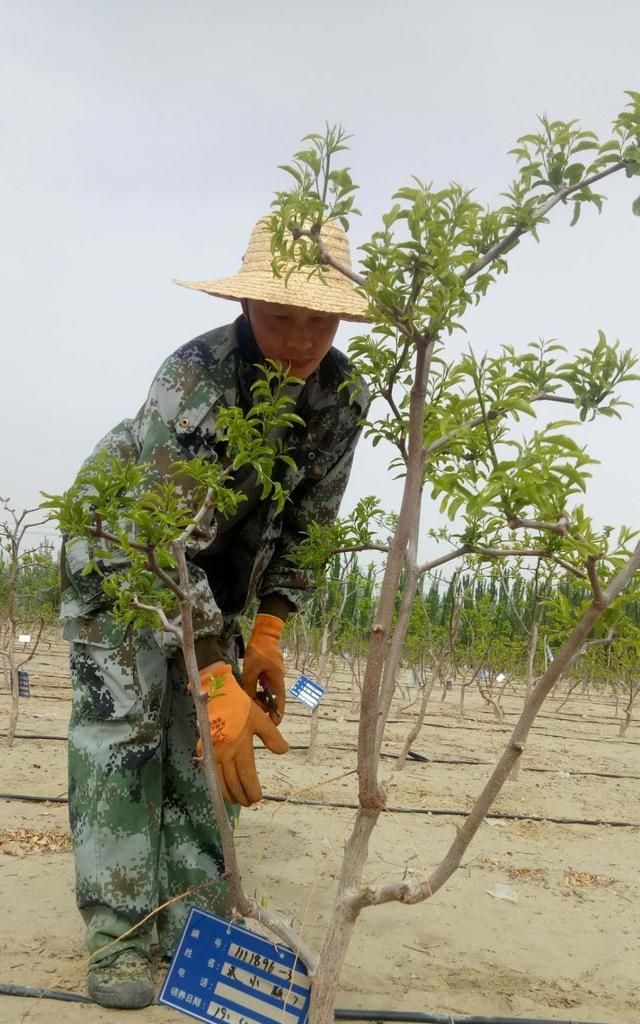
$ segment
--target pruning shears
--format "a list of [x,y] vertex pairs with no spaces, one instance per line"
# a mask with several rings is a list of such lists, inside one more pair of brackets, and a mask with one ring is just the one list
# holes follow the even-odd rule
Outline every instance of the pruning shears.
[[258,681],[260,688],[257,695],[265,704],[269,712],[274,712],[279,715],[277,700],[272,690],[267,674],[263,672],[258,675]]

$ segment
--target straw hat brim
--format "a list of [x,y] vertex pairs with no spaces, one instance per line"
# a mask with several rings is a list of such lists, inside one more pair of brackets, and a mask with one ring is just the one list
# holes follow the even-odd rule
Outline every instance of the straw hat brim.
[[214,296],[231,300],[247,299],[277,303],[338,315],[343,321],[366,322],[371,321],[366,300],[354,290],[345,277],[329,269],[322,271],[322,277],[318,274],[308,276],[301,272],[292,273],[288,279],[275,277],[271,272],[253,271],[249,273],[241,272],[231,277],[207,281],[192,281],[173,279],[176,284]]

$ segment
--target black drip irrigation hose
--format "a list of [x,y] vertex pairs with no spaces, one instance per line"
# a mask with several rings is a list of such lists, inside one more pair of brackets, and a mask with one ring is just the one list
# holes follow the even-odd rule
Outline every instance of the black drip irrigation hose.
[[76,993],[56,990],[51,990],[0,983],[0,995],[15,996],[17,997],[39,999],[52,999],[67,1002],[71,1002],[87,1004],[93,1004],[93,1000],[88,997]]
[[[539,712],[536,716],[536,722],[544,719],[557,722],[562,721],[582,725],[619,724],[619,720],[614,714],[598,716],[594,713],[590,718],[585,718],[582,713],[558,714]],[[68,695],[60,697],[41,692],[47,690],[64,691],[70,695],[73,687],[69,684],[31,683],[31,696],[43,699],[69,699]],[[346,707],[351,706],[351,702],[348,698],[342,699],[335,696],[329,700],[323,701],[323,709],[338,711],[343,711]],[[497,724],[491,713],[487,710],[481,710],[480,715],[485,717],[491,724]],[[397,709],[399,713],[411,713],[416,702]],[[517,716],[517,712],[505,712],[505,721],[508,725],[509,716]],[[470,716],[468,722],[478,721],[482,722],[482,718]],[[357,717],[356,711],[351,717]],[[54,678],[68,678],[61,676]]]
[[[493,762],[470,758],[460,759],[431,757],[419,753],[413,750],[409,750],[407,758],[419,764],[425,763],[472,766],[495,766]],[[570,770],[562,774],[570,776],[591,776],[616,779],[640,780],[640,775],[582,770]],[[521,768],[523,772],[558,774],[561,769],[529,766]],[[358,748],[330,744],[322,747],[322,749],[349,752],[356,752]],[[383,751],[379,757],[393,760],[397,760],[397,755],[391,752]],[[293,744],[288,749],[293,750],[308,750],[310,746],[305,744],[297,745]]]
[[[67,742],[68,736],[52,735],[25,734],[16,732],[13,738],[36,740],[53,740]],[[6,737],[6,733],[0,733],[0,738]]]
[[[626,746],[633,745],[640,745],[640,740],[633,740],[618,736],[607,737],[592,735],[575,734],[570,736],[539,730],[536,734],[537,738],[555,738],[566,741],[578,740],[587,742],[610,743],[620,743]],[[423,724],[428,728],[433,728],[482,732],[486,734],[486,729],[481,726],[474,726],[427,721]],[[334,707],[327,706],[318,714],[321,721],[337,722],[336,716],[328,713],[330,711],[336,711]],[[407,725],[410,720],[406,718],[388,718],[387,725]],[[299,712],[287,710],[287,718],[293,718],[297,717],[309,719],[309,713],[303,711]],[[512,732],[512,727],[508,725],[502,726],[490,722],[493,732]],[[67,698],[40,695],[37,699],[48,700],[67,700]],[[358,718],[346,719],[347,722],[357,722]]]
[[[618,743],[626,746],[633,745],[640,745],[640,740],[634,740],[619,736],[585,735],[579,733],[570,735],[538,730],[531,734],[538,739],[555,738],[565,741],[581,741],[599,743]],[[454,730],[475,731],[487,735],[487,727],[491,725],[491,733],[511,733],[513,729],[513,724],[501,725],[490,721],[484,725],[473,726],[462,724],[450,724],[432,721],[424,721],[424,729],[434,728],[453,731]],[[390,718],[386,720],[388,725],[408,725],[410,720],[406,718]],[[287,717],[309,717],[308,713],[291,711],[287,710]],[[336,717],[325,714],[320,716],[322,720],[336,722]],[[360,720],[356,717],[345,720],[349,722],[356,722]],[[335,710],[332,708],[326,707],[326,711]]]
[[[410,749],[406,758],[420,764],[444,764],[456,766],[491,766],[493,762],[470,758],[460,759],[431,757]],[[568,770],[562,774],[571,777],[595,777],[635,781],[640,780],[640,775],[600,771],[578,770]],[[14,738],[24,739],[68,742],[68,736],[15,733]],[[521,769],[526,772],[549,774],[558,774],[561,769],[532,766]],[[345,752],[356,752],[357,748],[341,745],[326,745],[323,749]],[[290,744],[289,751],[300,751],[309,750],[309,744]],[[393,760],[397,760],[397,755],[391,752],[382,751],[379,757]],[[0,738],[4,738],[5,734],[0,732]]]
[[[486,814],[485,819],[509,820],[574,825],[640,828],[640,822],[602,819],[584,819],[501,812],[494,811]],[[469,811],[456,809],[389,806],[383,809],[390,813],[450,817],[468,817]],[[262,800],[270,802],[286,803],[294,805],[360,810],[360,804],[348,802],[314,801],[264,794]],[[31,802],[68,804],[68,797],[53,797],[22,794],[0,793],[0,799],[19,802]]]
[[434,1013],[403,1011],[365,1010],[347,1010],[335,1009],[334,1014],[334,1020],[385,1022],[392,1024],[403,1022],[407,1024],[597,1024],[597,1022],[580,1021],[574,1018],[569,1021],[565,1020],[542,1018],[531,1018],[476,1015],[464,1015],[444,1013]]
[[[577,740],[581,741],[605,743],[618,742],[625,745],[640,745],[640,740],[631,740],[617,736],[609,737],[574,734],[569,736],[545,731],[532,732],[533,738],[556,738],[567,741]],[[486,734],[486,728],[482,726],[474,726],[455,724],[446,724],[441,722],[425,721],[424,726],[428,728],[473,731],[481,732]],[[492,732],[512,732],[514,728],[510,725],[502,726],[495,723],[490,723],[493,727]],[[407,719],[388,719],[388,724],[408,724]]]
[[[488,766],[493,765],[493,761],[481,761],[477,758],[431,758],[424,754],[420,754],[416,751],[410,751],[407,758],[420,764],[447,765],[483,765]],[[599,778],[627,778],[633,781],[640,780],[640,775],[632,775],[609,771],[574,771],[568,770],[562,774],[572,776],[587,776]],[[65,743],[69,740],[69,736],[55,736],[39,735],[33,732],[15,732],[15,739],[55,739]],[[544,774],[557,775],[560,768],[537,768],[534,764],[527,767],[522,767],[522,771],[538,772]],[[347,746],[330,743],[324,749],[328,751],[342,751],[346,753],[355,753],[355,746]],[[289,743],[289,751],[308,751],[309,743]],[[379,757],[397,761],[397,756],[387,751],[382,751]],[[6,733],[0,731],[0,740]]]
[[53,803],[68,804],[68,797],[58,797],[42,796],[26,794],[18,794],[0,793],[0,799],[4,799],[12,801],[44,803]]
[[368,1010],[347,1010],[335,1009],[334,1014],[334,1020],[385,1022],[392,1024],[403,1022],[407,1024],[598,1024],[596,1022],[579,1021],[573,1017],[571,1021],[545,1018],[531,1018],[476,1015],[463,1015],[444,1013],[435,1013],[400,1011]]
[[[388,1024],[597,1024],[597,1022],[578,1021],[575,1017],[572,1021],[544,1018],[524,1018],[470,1015],[383,1010],[374,1009],[368,1010],[336,1009],[333,1016],[336,1021],[377,1022],[388,1022]],[[94,1005],[93,1000],[85,996],[70,992],[27,987],[0,983],[0,994],[25,998],[48,999]]]
[[[633,822],[617,820],[595,819],[583,819],[500,812],[495,811],[486,814],[485,819],[546,822],[559,824],[640,828],[640,822]],[[436,808],[423,808],[390,806],[383,809],[391,813],[459,817],[467,817],[470,812],[465,810]],[[287,803],[294,805],[303,805],[317,807],[327,807],[360,810],[360,804],[345,802],[334,802],[314,801],[295,799],[282,796],[264,795],[264,801]]]

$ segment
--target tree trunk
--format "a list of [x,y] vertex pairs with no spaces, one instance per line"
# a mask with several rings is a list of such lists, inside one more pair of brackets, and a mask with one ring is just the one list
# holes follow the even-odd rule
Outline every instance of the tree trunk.
[[575,681],[568,689],[565,697],[560,704],[556,707],[555,712],[558,712],[565,706],[574,690],[580,685],[580,680]]
[[411,747],[417,738],[423,725],[426,712],[427,705],[431,695],[436,678],[432,676],[430,683],[423,679],[421,703],[416,721],[411,727],[408,732],[404,742],[403,747],[394,765],[394,770],[401,770],[406,762],[407,756]]
[[[407,695],[406,697],[407,703],[400,708],[398,712],[403,713],[413,707],[419,698],[421,689],[418,672],[415,665],[411,667],[411,673],[413,681],[410,687],[408,683],[406,687]],[[412,689],[415,695],[412,695]]]
[[491,708],[498,724],[502,724],[504,719],[504,713],[502,708],[499,703],[490,696],[486,689],[479,685],[479,691],[483,699]]
[[11,560],[8,589],[6,618],[7,624],[6,636],[7,646],[7,655],[9,663],[9,677],[11,697],[11,707],[7,734],[5,742],[7,748],[11,748],[15,737],[19,714],[19,689],[15,651],[15,645],[17,634],[16,611],[16,595],[18,566],[20,549],[19,547],[21,534],[17,533],[15,537],[11,537]]
[[[527,702],[533,691],[535,683],[535,670],[534,665],[538,639],[539,627],[539,623],[534,615],[528,641],[527,656],[527,672],[525,696],[525,703]],[[511,772],[510,781],[514,782],[518,780],[524,753],[515,763]]]
[[[302,640],[302,657],[300,661],[299,670],[301,674],[306,674],[307,665],[310,659],[310,639],[309,632],[306,628],[304,623],[301,617],[299,617],[299,630]],[[300,658],[299,651],[297,651],[297,660]]]
[[350,714],[356,716],[358,715],[360,707],[361,691],[361,685],[359,677],[359,655],[354,655],[354,660],[349,662],[351,674],[351,703]]
[[632,681],[630,684],[630,693],[629,700],[624,710],[624,718],[619,727],[619,736],[624,736],[632,721],[633,711],[636,698],[638,694],[638,684]]
[[539,628],[539,623],[534,619],[529,635],[527,655],[527,675],[525,697],[525,702],[529,698],[533,690],[535,682],[535,673],[534,664],[538,638]]
[[459,720],[462,721],[464,720],[464,707],[466,692],[467,683],[461,683],[460,686],[459,709]]
[[[318,676],[318,681],[322,686],[326,685],[326,671],[328,663],[329,637],[330,631],[328,622],[326,622],[323,627],[320,652],[320,657],[317,676]],[[308,755],[308,760],[309,764],[314,764],[317,747],[317,742],[319,726],[319,714],[320,706],[319,703],[312,712],[311,716],[310,737]]]
[[15,659],[11,650],[10,665],[8,673],[11,696],[10,714],[9,719],[7,734],[5,742],[7,748],[11,748],[14,740],[18,722],[19,712],[19,687],[17,670],[15,667]]
[[368,857],[369,841],[382,809],[366,809],[361,807],[357,814],[353,830],[346,844],[336,900],[319,959],[318,969],[311,988],[309,1024],[333,1024],[336,993],[343,964],[358,914],[351,908],[347,896],[361,885],[362,876]]

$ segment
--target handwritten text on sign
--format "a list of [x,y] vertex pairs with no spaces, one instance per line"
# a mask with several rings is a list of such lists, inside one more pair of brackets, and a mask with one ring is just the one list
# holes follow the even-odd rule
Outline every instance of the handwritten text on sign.
[[308,1013],[310,983],[305,966],[288,947],[276,945],[242,927],[234,925],[198,908],[192,908],[177,950],[161,991],[159,1002],[179,1010],[201,1021],[223,1021],[229,1024],[270,1024],[279,1021],[283,1024],[305,1024]]

